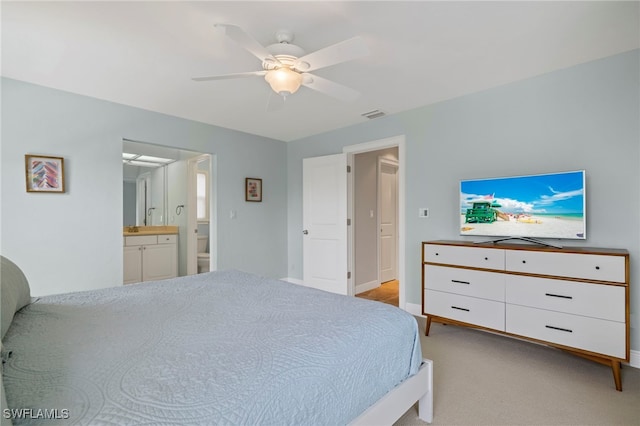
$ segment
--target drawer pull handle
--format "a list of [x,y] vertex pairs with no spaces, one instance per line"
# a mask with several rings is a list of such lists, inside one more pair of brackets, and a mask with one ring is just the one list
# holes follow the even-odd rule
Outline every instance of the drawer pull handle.
[[458,280],[453,280],[452,278],[451,282],[455,283],[462,284],[470,285],[470,282]]
[[567,333],[572,333],[572,330],[564,328],[557,327],[548,325],[545,325],[546,328],[552,329],[560,331],[569,332]]
[[435,256],[438,256],[440,254],[437,252],[436,251]]
[[461,311],[470,312],[470,309],[464,308],[453,306],[451,306],[452,309],[461,310]]
[[484,260],[488,260],[488,257],[485,257]]
[[598,266],[596,266],[595,269],[598,270],[601,268]]
[[574,297],[570,296],[562,295],[547,293],[545,293],[546,296],[553,297],[568,299],[572,299]]
[[522,263],[525,264],[526,262],[526,260],[522,260]]

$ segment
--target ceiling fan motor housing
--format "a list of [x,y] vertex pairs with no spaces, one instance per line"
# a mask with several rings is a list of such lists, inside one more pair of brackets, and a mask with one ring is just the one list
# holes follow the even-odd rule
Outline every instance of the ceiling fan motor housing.
[[[291,67],[293,66],[296,59],[305,55],[305,51],[300,47],[296,45],[283,42],[269,45],[265,48],[282,64]],[[282,65],[269,61],[268,59],[262,62],[263,70],[272,70],[280,67]]]

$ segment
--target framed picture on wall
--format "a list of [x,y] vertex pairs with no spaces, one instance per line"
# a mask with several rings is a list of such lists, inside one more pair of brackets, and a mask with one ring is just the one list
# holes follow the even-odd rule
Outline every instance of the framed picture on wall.
[[25,157],[26,183],[26,192],[65,193],[64,168],[64,159],[61,157],[57,157],[27,154]]
[[252,202],[262,202],[262,179],[256,178],[245,178],[245,200]]

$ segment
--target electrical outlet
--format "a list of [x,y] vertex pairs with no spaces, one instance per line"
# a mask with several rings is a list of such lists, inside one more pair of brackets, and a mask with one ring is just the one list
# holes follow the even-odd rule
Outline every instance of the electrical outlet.
[[427,208],[420,208],[419,211],[419,217],[425,218],[429,216],[429,209]]

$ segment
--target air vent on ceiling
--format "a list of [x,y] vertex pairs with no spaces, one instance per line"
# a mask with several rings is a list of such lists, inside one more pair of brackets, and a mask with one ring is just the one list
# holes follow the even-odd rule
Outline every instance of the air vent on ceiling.
[[376,109],[362,114],[361,115],[369,119],[373,119],[381,117],[385,115],[385,113],[381,111]]

